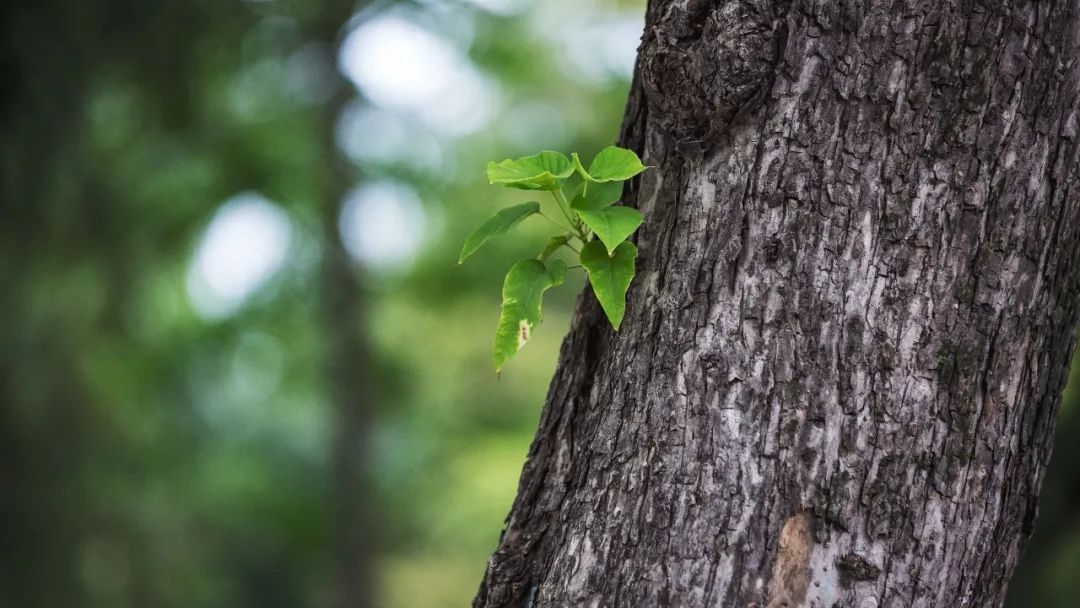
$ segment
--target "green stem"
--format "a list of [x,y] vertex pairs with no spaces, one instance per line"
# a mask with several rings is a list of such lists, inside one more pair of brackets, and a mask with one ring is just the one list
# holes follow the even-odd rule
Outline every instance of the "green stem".
[[561,229],[572,233],[576,233],[575,229],[564,225],[556,221],[546,214],[540,211],[541,216],[548,221]]
[[580,220],[575,219],[570,212],[570,205],[560,187],[559,189],[551,191],[553,196],[558,204],[564,215],[574,228],[573,231],[582,242],[586,242],[588,233],[584,228]]
[[569,205],[561,189],[561,188],[550,191],[555,199],[559,207],[563,214],[572,226],[577,226],[577,222],[575,222],[572,215],[570,214]]

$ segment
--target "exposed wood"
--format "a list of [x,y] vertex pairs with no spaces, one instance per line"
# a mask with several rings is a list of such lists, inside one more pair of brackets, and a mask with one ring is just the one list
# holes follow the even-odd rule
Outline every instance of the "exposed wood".
[[637,240],[641,255],[622,330],[612,333],[588,289],[580,298],[508,521],[474,605],[480,607],[650,606],[997,607],[1032,525],[1080,310],[1080,4],[1074,0],[1031,2],[850,1],[822,2],[661,0],[651,3],[622,138],[653,166],[626,196],[647,218]]

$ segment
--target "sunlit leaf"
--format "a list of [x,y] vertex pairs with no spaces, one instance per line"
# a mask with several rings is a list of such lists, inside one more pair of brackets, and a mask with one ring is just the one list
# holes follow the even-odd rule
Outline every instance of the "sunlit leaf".
[[623,206],[614,206],[596,210],[574,207],[579,216],[604,244],[609,254],[613,253],[616,247],[627,239],[641,224],[643,220],[643,216],[638,210]]
[[625,313],[625,300],[627,291],[635,273],[635,261],[638,249],[630,242],[624,242],[617,247],[613,254],[609,256],[603,244],[596,240],[586,243],[581,252],[580,261],[587,271],[594,292],[612,326],[618,330]]
[[574,166],[570,159],[558,152],[545,151],[536,155],[515,159],[507,159],[497,163],[489,162],[487,169],[490,184],[499,184],[509,187],[530,190],[553,190],[560,187],[574,172]]
[[644,171],[647,167],[643,165],[636,153],[630,150],[614,146],[610,146],[600,151],[592,162],[587,172],[583,177],[595,182],[621,181],[629,179]]
[[460,253],[458,264],[462,263],[489,240],[509,230],[526,218],[540,212],[540,204],[534,201],[502,209],[489,218],[467,237]]
[[497,328],[494,349],[494,363],[497,371],[520,350],[529,339],[534,328],[541,320],[542,295],[548,288],[559,285],[565,280],[566,264],[560,260],[553,260],[546,265],[534,258],[516,262],[505,277],[502,294],[503,298],[501,313]]

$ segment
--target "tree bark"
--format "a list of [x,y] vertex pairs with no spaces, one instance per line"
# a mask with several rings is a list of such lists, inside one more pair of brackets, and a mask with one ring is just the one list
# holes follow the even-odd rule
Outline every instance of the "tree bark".
[[474,607],[919,607],[998,606],[1033,522],[1080,309],[1080,4],[1076,1],[796,1],[652,0],[621,138],[654,167],[629,188],[624,203],[641,208],[647,219],[637,238],[641,254],[622,329],[612,333],[587,289],[579,302],[499,546],[492,557]]

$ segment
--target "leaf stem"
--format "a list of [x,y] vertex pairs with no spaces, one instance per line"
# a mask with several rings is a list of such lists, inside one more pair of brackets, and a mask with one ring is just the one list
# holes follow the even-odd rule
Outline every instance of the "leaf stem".
[[586,229],[578,232],[575,236],[581,243],[582,247],[586,245],[589,241],[589,237],[591,236],[591,231],[586,228]]
[[556,221],[552,218],[546,214],[541,211],[540,215],[553,224],[561,229],[573,233],[577,232],[574,228],[566,226]]
[[[573,227],[578,225],[574,220],[569,211],[569,205],[561,188],[559,188],[550,191],[553,197],[556,201],[563,214]],[[579,232],[576,229],[575,232]]]
[[570,212],[570,205],[560,187],[559,189],[551,191],[553,196],[559,204],[560,208],[573,227],[572,231],[584,244],[587,240],[590,232],[584,226],[580,219],[575,218]]

